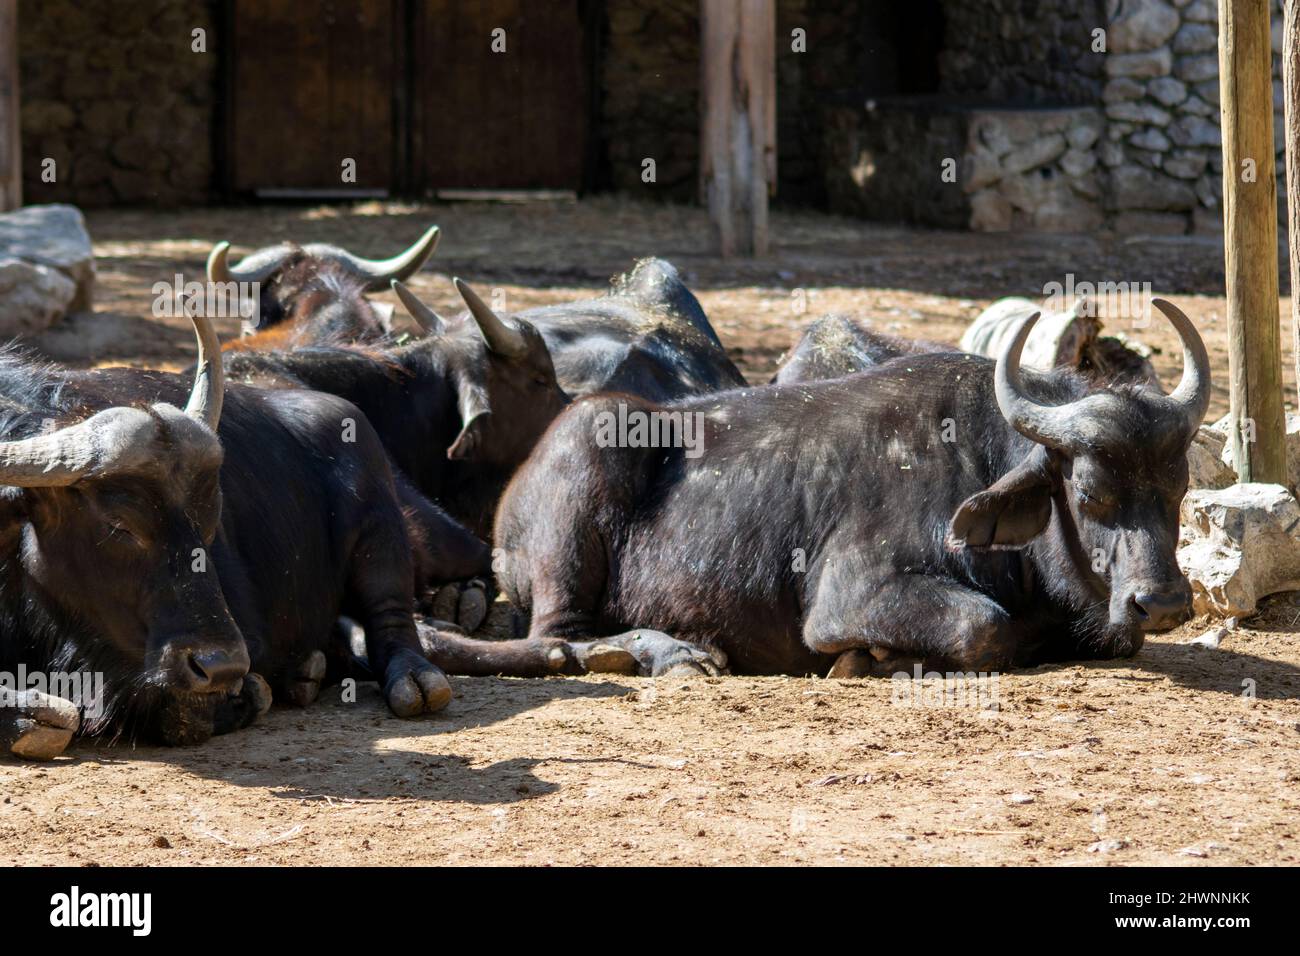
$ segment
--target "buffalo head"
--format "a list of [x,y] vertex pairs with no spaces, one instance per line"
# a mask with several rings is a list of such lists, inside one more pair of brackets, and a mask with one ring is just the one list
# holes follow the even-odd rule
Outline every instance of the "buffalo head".
[[55,656],[87,670],[105,670],[109,720],[116,705],[139,708],[155,703],[174,721],[157,729],[173,743],[192,739],[187,716],[200,700],[209,707],[217,696],[236,692],[251,663],[244,641],[227,607],[210,552],[219,528],[221,509],[219,475],[223,453],[216,434],[223,398],[223,375],[216,335],[208,319],[190,314],[199,340],[198,369],[185,409],[166,404],[106,407],[82,420],[20,439],[0,442],[0,485],[12,564],[13,581],[50,622],[49,632],[60,644]]
[[1143,632],[1170,629],[1188,618],[1191,590],[1176,561],[1180,505],[1188,483],[1187,449],[1206,412],[1211,394],[1208,353],[1190,320],[1173,305],[1159,298],[1153,302],[1174,325],[1183,343],[1184,371],[1178,387],[1167,396],[1144,384],[1081,388],[1078,379],[1061,372],[1023,376],[1020,357],[1037,315],[1028,316],[997,359],[994,385],[999,410],[1011,427],[1036,443],[1029,455],[994,485],[964,501],[950,523],[949,540],[954,546],[978,549],[1032,547],[1042,586],[1061,604],[1077,613],[1078,631],[1074,636],[1082,648],[1118,654],[1133,653],[1142,645]]
[[379,341],[390,333],[391,307],[372,304],[364,294],[380,290],[417,272],[435,251],[441,231],[434,225],[410,248],[387,260],[367,260],[339,247],[321,243],[298,246],[288,243],[255,251],[235,266],[228,264],[229,242],[218,243],[209,254],[207,269],[208,282],[233,290],[247,284],[256,289],[258,316],[248,325],[260,335],[229,345],[236,348],[288,348],[292,346]]
[[445,370],[455,389],[462,428],[447,452],[447,458],[513,470],[523,460],[550,423],[568,403],[568,397],[558,383],[549,351],[539,332],[530,323],[516,317],[499,316],[460,278],[453,281],[466,305],[468,314],[449,322],[424,304],[403,284],[394,280],[393,289],[414,320],[431,336],[440,339]]

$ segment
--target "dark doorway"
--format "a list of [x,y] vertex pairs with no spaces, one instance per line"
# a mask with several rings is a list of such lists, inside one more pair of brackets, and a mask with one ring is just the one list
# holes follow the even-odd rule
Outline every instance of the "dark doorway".
[[579,0],[479,0],[475,2],[431,2],[416,5],[413,27],[412,170],[415,185],[424,192],[445,188],[553,188],[577,190],[582,184],[587,153],[589,84],[583,16]]
[[945,20],[941,0],[869,0],[862,8],[861,34],[865,39],[862,64],[862,92],[869,95],[896,96],[926,95],[938,92],[940,84],[939,62],[945,39]]
[[[240,193],[259,191],[388,192],[396,183],[395,157],[399,124],[394,105],[400,75],[398,3],[334,0],[318,5],[291,0],[242,0],[231,5],[228,96],[229,124],[227,167],[232,191]],[[355,183],[344,180],[344,161],[351,159],[355,168]]]
[[[597,5],[581,0],[330,0],[317,6],[294,0],[242,0],[228,5],[226,178],[232,194],[335,195],[429,194],[445,188],[514,189],[581,189],[587,169],[592,55],[589,19]],[[344,161],[355,161],[355,182],[344,181]]]

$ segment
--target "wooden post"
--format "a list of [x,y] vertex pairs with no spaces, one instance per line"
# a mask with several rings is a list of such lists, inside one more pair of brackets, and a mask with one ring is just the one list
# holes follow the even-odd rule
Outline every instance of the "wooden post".
[[1230,439],[1239,481],[1289,484],[1284,450],[1285,432],[1282,397],[1277,239],[1277,207],[1274,141],[1269,0],[1219,0],[1219,35],[1223,165],[1225,265],[1229,342],[1231,428]]
[[1300,390],[1300,0],[1284,0],[1284,23],[1283,74],[1285,109],[1286,173],[1288,218],[1287,228],[1292,302],[1292,340],[1297,386]]
[[17,31],[17,0],[0,0],[0,212],[19,207],[22,203],[22,185],[20,129],[19,71]]
[[768,248],[767,202],[776,185],[775,0],[701,0],[701,135],[700,180],[701,196],[716,226],[722,255],[765,255]]

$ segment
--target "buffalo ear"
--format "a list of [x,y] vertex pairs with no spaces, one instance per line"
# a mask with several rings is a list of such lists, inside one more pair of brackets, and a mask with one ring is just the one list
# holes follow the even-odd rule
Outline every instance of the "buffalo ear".
[[448,449],[447,456],[451,460],[472,459],[483,443],[488,422],[491,412],[485,410],[479,412],[467,421],[453,443]]
[[1025,546],[1048,526],[1051,515],[1052,477],[1045,450],[1040,447],[1031,455],[1030,459],[1007,474],[989,488],[970,496],[959,506],[950,523],[946,542],[951,549],[1013,549]]

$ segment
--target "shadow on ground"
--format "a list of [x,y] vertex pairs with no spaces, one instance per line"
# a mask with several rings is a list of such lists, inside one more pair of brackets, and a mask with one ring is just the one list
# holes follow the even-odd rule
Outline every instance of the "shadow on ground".
[[[83,741],[70,752],[70,759],[82,764],[108,767],[129,762],[157,763],[203,777],[296,800],[356,800],[411,799],[489,804],[513,803],[553,792],[558,788],[534,775],[534,768],[549,761],[545,756],[511,759],[476,768],[473,753],[440,752],[439,741],[454,732],[489,727],[554,701],[585,701],[627,695],[628,688],[608,682],[551,678],[526,681],[498,678],[452,679],[458,696],[445,712],[409,721],[390,715],[375,685],[361,685],[356,703],[341,703],[337,687],[328,689],[317,703],[306,710],[277,706],[255,726],[188,748],[105,746]],[[632,763],[618,758],[584,760],[555,758],[561,762]],[[410,746],[414,740],[431,747]]]

